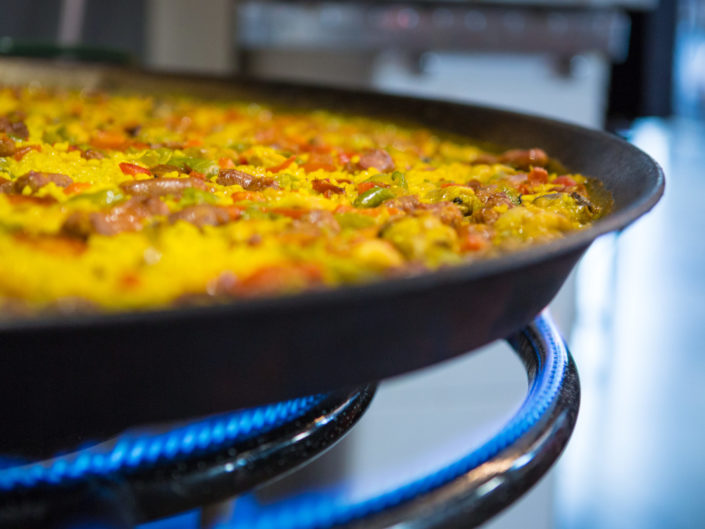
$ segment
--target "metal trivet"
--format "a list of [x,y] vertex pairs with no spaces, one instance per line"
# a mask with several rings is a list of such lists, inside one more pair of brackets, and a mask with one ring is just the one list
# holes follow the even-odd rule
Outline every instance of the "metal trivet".
[[12,466],[0,470],[0,527],[14,527],[125,527],[188,510],[200,505],[218,502],[252,488],[309,460],[341,438],[363,414],[374,394],[374,384],[352,391],[306,397],[203,419],[189,424],[128,432],[113,440],[44,462]]
[[567,444],[577,418],[580,390],[576,367],[551,318],[545,313],[507,340],[524,363],[529,380],[529,391],[519,410],[498,434],[457,461],[398,488],[368,498],[349,500],[342,491],[287,499],[265,506],[259,505],[249,496],[243,498],[247,503],[246,509],[235,509],[233,520],[221,529],[324,529],[337,527],[373,529],[408,524],[415,528],[477,526],[510,504],[530,488],[553,464]]
[[[122,437],[110,446],[100,445],[76,454],[37,464],[0,470],[0,526],[23,526],[72,527],[88,521],[91,527],[123,527],[217,501],[246,491],[318,454],[348,430],[369,404],[374,390],[370,387],[340,396],[316,396],[220,416],[155,434]],[[241,496],[231,521],[218,527],[225,529],[257,528],[268,529],[382,528],[407,523],[419,528],[478,526],[522,495],[551,467],[567,443],[576,420],[579,404],[579,383],[575,365],[550,318],[544,313],[508,340],[524,364],[529,380],[528,394],[517,413],[496,436],[452,463],[402,486],[377,495],[353,500],[346,497],[343,486],[328,493],[289,498],[267,505],[258,505],[250,495]]]

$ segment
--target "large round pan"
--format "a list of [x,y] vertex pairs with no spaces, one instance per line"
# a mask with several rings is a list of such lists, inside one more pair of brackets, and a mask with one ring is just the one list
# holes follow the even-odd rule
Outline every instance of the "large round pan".
[[0,66],[0,82],[37,80],[52,85],[79,85],[91,88],[157,90],[271,99],[288,104],[319,107],[403,119],[499,145],[520,148],[541,147],[571,170],[599,178],[615,200],[612,212],[589,229],[551,243],[495,259],[409,278],[285,297],[240,301],[218,306],[126,314],[37,319],[0,323],[2,366],[0,373],[0,452],[47,454],[78,441],[105,436],[129,426],[201,415],[377,380],[432,364],[510,334],[531,320],[553,297],[580,256],[598,235],[622,228],[650,209],[662,194],[665,179],[657,163],[636,148],[610,135],[555,121],[476,106],[336,89],[150,74],[140,71],[5,61]]

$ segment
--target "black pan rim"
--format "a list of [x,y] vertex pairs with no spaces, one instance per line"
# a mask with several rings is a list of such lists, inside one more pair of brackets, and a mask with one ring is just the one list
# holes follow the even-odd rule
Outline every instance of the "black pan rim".
[[[626,227],[653,207],[664,193],[665,180],[662,168],[640,149],[617,137],[604,132],[549,118],[487,106],[383,93],[365,90],[336,88],[285,82],[260,81],[236,77],[226,78],[203,75],[188,75],[154,72],[131,68],[99,67],[99,71],[124,73],[128,71],[158,80],[200,81],[235,87],[238,82],[246,89],[258,86],[276,89],[323,90],[332,94],[369,96],[390,101],[410,101],[443,109],[461,108],[496,114],[499,118],[529,120],[538,125],[573,134],[582,138],[608,142],[621,148],[624,153],[644,161],[656,183],[621,211],[610,213],[587,229],[571,233],[560,239],[511,252],[500,256],[402,278],[382,279],[359,285],[346,285],[302,292],[295,294],[236,300],[195,307],[174,307],[116,312],[101,312],[66,315],[54,314],[31,317],[9,318],[0,321],[0,335],[49,331],[70,332],[88,328],[127,327],[155,322],[208,319],[215,315],[237,318],[246,314],[265,313],[283,313],[305,307],[341,304],[428,290],[443,285],[468,282],[537,264],[548,259],[584,249],[597,237]],[[53,68],[73,68],[73,66],[39,60],[35,63]]]

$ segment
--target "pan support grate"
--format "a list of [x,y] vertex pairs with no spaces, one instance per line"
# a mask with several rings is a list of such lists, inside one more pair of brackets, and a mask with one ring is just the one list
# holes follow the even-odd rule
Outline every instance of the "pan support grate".
[[507,340],[526,367],[530,390],[520,408],[499,433],[450,464],[403,485],[368,497],[347,498],[342,488],[323,495],[289,497],[267,505],[257,504],[249,494],[242,497],[248,507],[232,513],[227,501],[309,461],[344,436],[368,408],[376,389],[373,384],[347,391],[306,397],[161,428],[127,432],[115,439],[48,461],[25,464],[10,460],[0,471],[0,527],[77,527],[87,525],[117,528],[130,527],[204,505],[216,505],[202,510],[201,525],[235,529],[246,528],[297,529],[339,527],[381,528],[412,521],[419,527],[466,527],[479,525],[521,496],[550,468],[568,442],[577,417],[580,391],[576,367],[550,316],[546,312]]

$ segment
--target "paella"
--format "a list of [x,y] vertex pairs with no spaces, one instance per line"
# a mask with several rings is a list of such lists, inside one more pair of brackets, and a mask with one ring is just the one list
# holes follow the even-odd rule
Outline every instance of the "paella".
[[181,96],[155,96],[41,88],[37,86],[0,86],[0,311],[4,314],[86,310],[123,311],[284,294],[402,277],[465,264],[550,241],[591,225],[608,208],[593,196],[594,181],[564,170],[538,146],[532,149],[488,150],[471,141],[415,125],[324,110],[297,110],[263,102],[210,100]]

